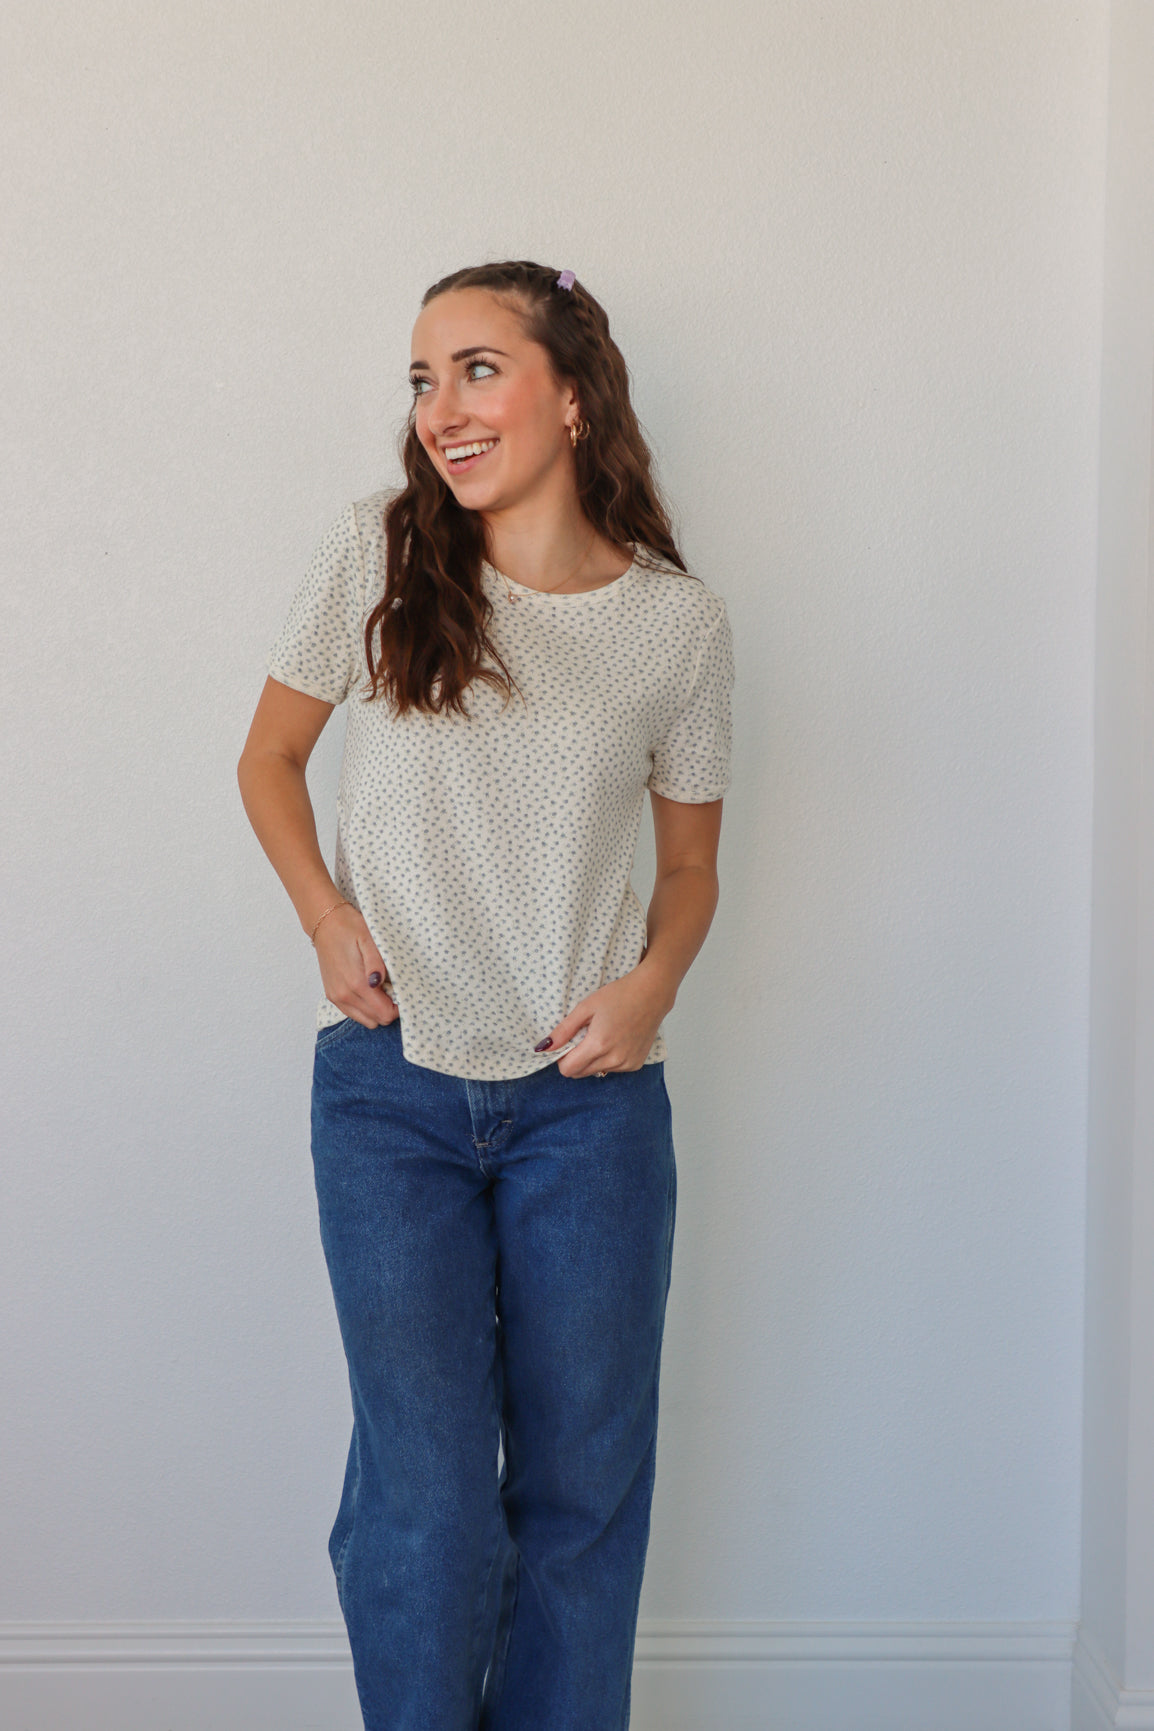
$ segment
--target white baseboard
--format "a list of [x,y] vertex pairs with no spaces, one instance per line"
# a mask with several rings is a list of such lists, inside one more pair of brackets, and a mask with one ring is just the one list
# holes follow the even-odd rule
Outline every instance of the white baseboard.
[[1154,1690],[1123,1689],[1095,1636],[1080,1628],[1077,1636],[1072,1669],[1072,1712],[1071,1731],[1154,1731]]
[[[1071,1678],[1077,1629],[1068,1622],[924,1623],[701,1622],[642,1620],[636,1642],[631,1731],[1071,1731]],[[0,1626],[0,1724],[4,1731],[362,1731],[343,1624],[336,1622],[13,1623]],[[1154,1731],[1154,1719],[1112,1718],[1075,1725],[1072,1731]],[[1099,1659],[1089,1650],[1081,1654],[1083,1671],[1093,1675],[1095,1711],[1102,1701]]]

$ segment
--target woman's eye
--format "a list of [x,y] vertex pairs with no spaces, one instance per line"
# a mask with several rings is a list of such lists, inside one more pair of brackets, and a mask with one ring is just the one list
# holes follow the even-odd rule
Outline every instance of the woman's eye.
[[[424,387],[431,387],[432,381],[419,376],[410,376],[410,383],[414,396],[420,396],[428,393]],[[466,370],[470,374],[477,368],[482,368],[490,374],[496,374],[498,369],[490,363],[479,360],[473,360],[467,363]]]

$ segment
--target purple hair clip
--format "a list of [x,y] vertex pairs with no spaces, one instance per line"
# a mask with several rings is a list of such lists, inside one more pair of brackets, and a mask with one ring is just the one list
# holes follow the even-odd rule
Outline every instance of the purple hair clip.
[[566,269],[561,272],[556,280],[556,286],[565,290],[572,290],[575,280],[575,273],[571,270]]

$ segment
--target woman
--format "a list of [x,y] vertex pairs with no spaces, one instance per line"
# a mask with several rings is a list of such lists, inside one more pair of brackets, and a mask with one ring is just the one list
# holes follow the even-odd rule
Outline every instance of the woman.
[[[655,1468],[659,1360],[671,1266],[676,1180],[662,1023],[714,917],[722,796],[729,783],[732,642],[724,600],[684,570],[629,397],[628,373],[599,303],[567,272],[520,261],[459,270],[428,289],[413,331],[413,404],[402,447],[405,487],[351,504],[328,530],[291,603],[237,772],[247,815],[316,949],[321,977],[312,1091],[312,1146],[321,1232],[349,1369],[355,1426],[330,1551],[367,1731],[619,1731],[628,1724],[632,1660]],[[320,856],[304,766],[334,706],[351,699],[339,793],[335,876]],[[646,787],[652,798],[658,873],[647,917],[629,882]]]

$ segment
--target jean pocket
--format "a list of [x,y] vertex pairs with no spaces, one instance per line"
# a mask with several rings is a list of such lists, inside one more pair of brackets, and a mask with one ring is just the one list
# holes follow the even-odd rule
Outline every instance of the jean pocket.
[[338,1022],[318,1030],[315,1045],[317,1050],[324,1048],[346,1035],[351,1029],[360,1025],[354,1018],[347,1017]]

